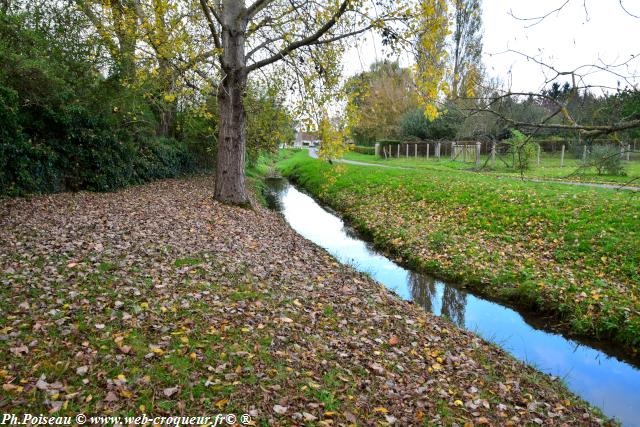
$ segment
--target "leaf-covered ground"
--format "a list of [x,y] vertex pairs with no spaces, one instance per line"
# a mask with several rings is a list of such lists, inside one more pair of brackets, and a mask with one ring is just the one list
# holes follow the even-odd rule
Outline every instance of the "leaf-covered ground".
[[0,201],[0,408],[4,413],[101,414],[205,415],[220,412],[250,413],[257,425],[546,425],[597,425],[598,417],[557,382],[520,363],[475,336],[398,299],[369,278],[337,264],[328,254],[292,231],[277,214],[258,208],[254,211],[220,205],[212,200],[210,177],[164,181],[107,194],[76,193]]
[[301,152],[280,164],[282,168],[305,187],[341,212],[362,230],[370,234],[377,244],[417,267],[469,285],[489,296],[531,305],[555,313],[564,323],[564,328],[583,335],[608,338],[626,347],[629,354],[637,357],[640,340],[640,196],[631,193],[566,185],[524,182],[461,172],[437,170],[404,170],[346,165],[330,166]]

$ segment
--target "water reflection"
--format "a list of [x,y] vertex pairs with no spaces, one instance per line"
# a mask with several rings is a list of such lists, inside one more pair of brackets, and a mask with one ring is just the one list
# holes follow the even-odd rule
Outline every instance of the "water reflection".
[[404,299],[412,300],[434,314],[447,317],[458,326],[476,332],[485,339],[498,345],[518,359],[530,364],[548,374],[563,378],[571,390],[592,404],[601,408],[607,415],[616,417],[626,426],[640,426],[640,371],[637,367],[609,356],[604,352],[554,333],[539,329],[535,318],[530,318],[529,322],[517,311],[479,297],[429,276],[409,271],[374,250],[349,229],[340,218],[324,209],[311,198],[283,180],[268,180],[267,200],[272,208],[278,210],[293,229],[306,238],[324,248],[340,261],[368,274]]
[[467,295],[465,291],[456,288],[436,281],[433,277],[413,272],[409,272],[408,284],[411,294],[411,299],[425,309],[426,311],[436,313],[447,318],[452,322],[459,327],[465,327],[465,312],[467,300]]

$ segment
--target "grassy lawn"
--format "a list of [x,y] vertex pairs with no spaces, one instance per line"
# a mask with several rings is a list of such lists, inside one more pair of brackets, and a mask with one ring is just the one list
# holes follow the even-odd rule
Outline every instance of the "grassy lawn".
[[[581,168],[582,161],[571,158],[565,158],[564,167],[560,167],[560,154],[553,155],[548,153],[543,153],[540,166],[534,165],[532,169],[526,172],[524,176],[530,178],[537,178],[551,180],[621,184],[640,186],[640,160],[625,163],[626,176],[598,175],[594,168]],[[421,157],[405,157],[385,159],[370,155],[350,152],[345,155],[345,159],[350,160],[410,168],[433,170],[453,169],[458,170],[473,170],[478,167],[473,163],[466,163],[459,161],[452,161],[448,158],[442,157],[440,161],[433,158],[428,159]],[[504,176],[512,176],[519,177],[520,173],[511,169],[497,157],[495,167],[487,162],[487,156],[483,155],[481,159],[482,173]]]
[[613,190],[511,180],[498,180],[494,177],[445,169],[414,169],[404,170],[339,164],[334,166],[309,158],[304,151],[280,163],[281,170],[350,219],[358,227],[371,235],[375,243],[420,268],[465,283],[487,295],[538,307],[556,314],[570,330],[583,335],[607,338],[619,343],[635,354],[640,344],[640,200],[637,195]]
[[598,413],[566,390],[562,384],[518,362],[494,346],[394,296],[369,278],[337,263],[332,257],[291,230],[278,214],[261,208],[241,209],[214,202],[212,177],[179,180],[167,180],[106,194],[72,193],[0,200],[0,404],[6,414],[93,415],[204,416],[219,413],[250,414],[254,426],[401,425],[534,425],[546,420],[559,424],[600,425]]

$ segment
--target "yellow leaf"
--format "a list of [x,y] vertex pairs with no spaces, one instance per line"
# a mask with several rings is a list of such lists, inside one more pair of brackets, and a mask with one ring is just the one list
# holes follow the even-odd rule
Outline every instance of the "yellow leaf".
[[386,408],[382,407],[377,407],[372,411],[379,413],[384,413],[384,414],[388,413],[388,410]]
[[220,409],[224,408],[228,402],[228,399],[222,399],[215,402],[215,406],[216,406]]

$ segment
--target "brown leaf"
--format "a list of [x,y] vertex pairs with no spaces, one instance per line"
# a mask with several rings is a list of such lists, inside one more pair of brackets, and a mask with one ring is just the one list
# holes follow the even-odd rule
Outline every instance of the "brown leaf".
[[169,397],[173,396],[173,395],[179,391],[179,387],[171,387],[169,388],[165,388],[163,391],[164,396]]

